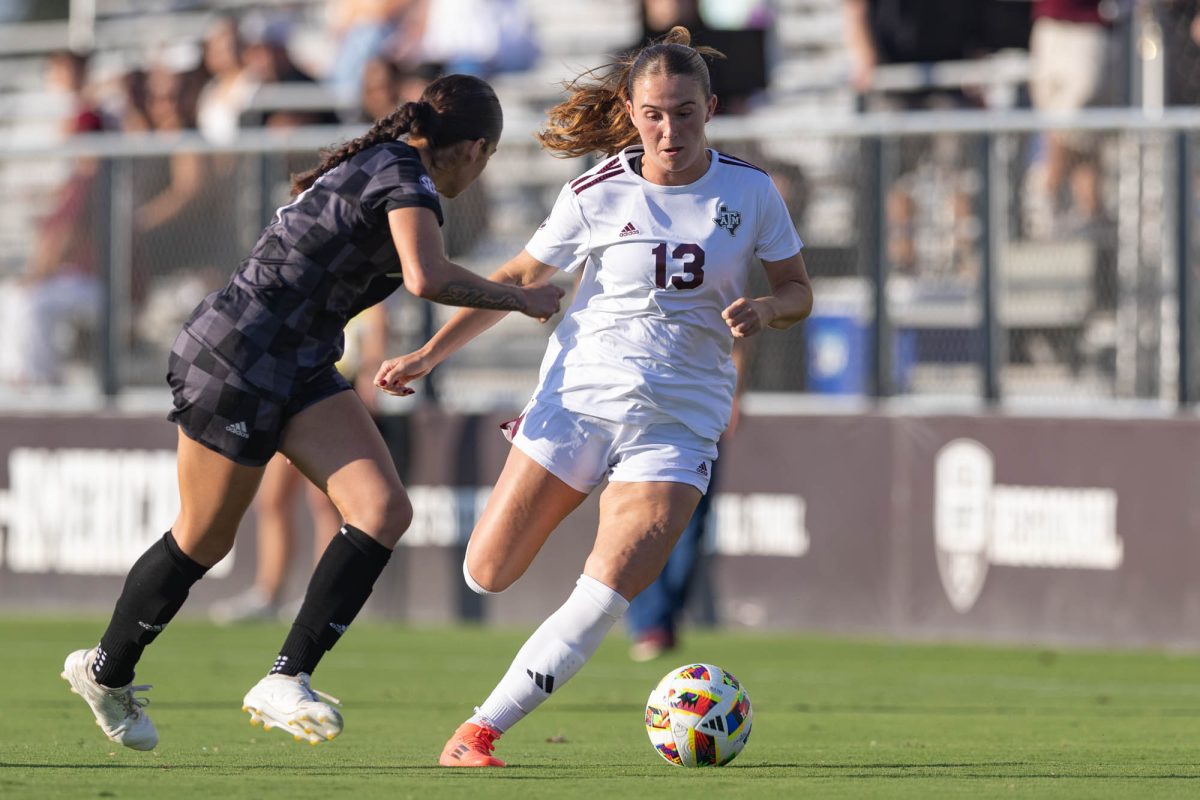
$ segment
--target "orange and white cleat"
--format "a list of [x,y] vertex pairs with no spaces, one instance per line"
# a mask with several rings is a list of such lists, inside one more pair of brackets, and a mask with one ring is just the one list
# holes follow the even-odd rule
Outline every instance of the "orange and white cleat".
[[502,734],[488,725],[465,722],[455,732],[445,746],[439,760],[439,765],[445,767],[505,767],[505,762],[491,755],[495,748],[495,742]]

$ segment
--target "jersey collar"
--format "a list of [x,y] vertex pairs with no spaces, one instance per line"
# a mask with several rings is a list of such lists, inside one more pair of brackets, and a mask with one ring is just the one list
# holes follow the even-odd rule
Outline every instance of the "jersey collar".
[[653,191],[669,193],[680,193],[694,191],[708,181],[716,170],[719,162],[718,154],[713,148],[706,148],[709,158],[708,168],[704,174],[696,180],[688,184],[673,186],[662,185],[651,182],[642,177],[632,166],[631,159],[644,155],[644,147],[640,144],[630,146],[622,150],[619,155],[622,166],[626,173],[643,187]]

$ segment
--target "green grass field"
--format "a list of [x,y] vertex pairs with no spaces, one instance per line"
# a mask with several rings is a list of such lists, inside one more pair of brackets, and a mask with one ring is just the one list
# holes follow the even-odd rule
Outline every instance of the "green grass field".
[[[615,631],[581,675],[502,740],[496,753],[511,764],[505,770],[444,770],[434,764],[446,737],[493,686],[528,631],[477,629],[417,629],[358,623],[317,672],[315,686],[341,698],[348,727],[338,740],[315,747],[249,725],[240,697],[266,670],[286,630],[273,625],[220,629],[185,620],[172,625],[141,663],[138,681],[154,684],[151,710],[162,740],[151,754],[111,746],[58,674],[67,651],[95,643],[102,621],[32,619],[0,621],[5,658],[0,735],[0,798],[95,798],[447,798],[838,797],[1199,797],[1200,793],[1200,659],[1193,655],[891,644],[812,637],[690,634],[682,650],[657,663],[634,665]],[[734,764],[721,769],[686,771],[663,762],[649,744],[641,720],[643,701],[664,672],[691,660],[711,661],[737,674],[751,695],[755,714],[752,740]]]

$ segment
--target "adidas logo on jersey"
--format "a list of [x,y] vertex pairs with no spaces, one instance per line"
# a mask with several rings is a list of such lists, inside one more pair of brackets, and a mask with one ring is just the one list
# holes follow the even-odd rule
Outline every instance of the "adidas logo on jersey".
[[332,629],[340,636],[344,634],[349,625],[330,622],[328,626]]
[[239,421],[226,426],[225,430],[243,438],[248,439],[249,437],[248,429],[244,421]]
[[628,222],[622,229],[619,234],[619,237],[623,237],[640,234],[639,230],[632,222]]
[[709,473],[708,467],[706,462],[701,462],[696,470],[698,474],[707,477]]

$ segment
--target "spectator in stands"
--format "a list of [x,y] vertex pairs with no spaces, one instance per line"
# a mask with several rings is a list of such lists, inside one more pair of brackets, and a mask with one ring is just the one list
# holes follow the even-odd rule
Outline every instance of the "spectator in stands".
[[[766,31],[770,22],[769,6],[755,2],[740,6],[734,18],[723,20],[720,26],[710,24],[702,12],[701,0],[642,0],[642,36],[631,51],[661,37],[678,24],[691,30],[697,44],[713,48],[732,57],[723,59],[714,59],[709,62],[712,89],[718,100],[718,114],[740,114],[748,110],[756,94],[768,86]],[[730,9],[738,9],[737,4],[731,4]]]
[[[244,73],[251,87],[246,102],[251,101],[260,88],[276,84],[309,85],[315,88],[318,82],[294,62],[288,48],[291,27],[287,18],[253,15],[244,19],[238,28],[242,39]],[[255,113],[244,111],[239,116],[242,126],[259,126],[276,129],[291,128],[309,125],[335,125],[341,121],[331,103],[329,108],[290,109],[286,108],[267,108]]]
[[101,130],[106,127],[99,106],[91,95],[88,84],[89,54],[67,50],[53,52],[47,59],[46,83],[48,92],[66,98],[67,112],[62,119],[60,131],[64,139],[78,134]]
[[415,41],[415,60],[422,64],[437,64],[444,72],[458,72],[482,76],[527,70],[535,64],[540,52],[531,18],[522,0],[417,0],[411,34]]
[[226,16],[217,18],[210,26],[203,45],[203,64],[210,77],[197,98],[196,121],[198,129],[210,141],[227,144],[234,140],[241,125],[241,116],[257,87],[258,80],[246,67],[244,56],[245,45],[239,32],[238,22],[232,17]]
[[238,32],[243,44],[242,61],[252,80],[257,83],[314,83],[315,79],[294,62],[289,51],[289,43],[292,33],[292,23],[289,17],[252,14],[242,19],[238,26]]
[[[1032,5],[1039,0],[980,0],[983,4],[980,21],[977,28],[978,39],[976,43],[978,51],[983,54],[1006,50],[1027,50],[1032,22]],[[1013,96],[1011,104],[1027,106],[1028,101],[1027,97]]]
[[[146,265],[158,279],[167,278],[171,288],[181,282],[205,293],[219,284],[224,271],[242,252],[236,190],[240,156],[226,152],[202,152],[180,148],[169,156],[168,184],[134,212],[134,234],[144,238]],[[202,60],[195,70],[173,74],[161,67],[156,70],[151,96],[156,131],[169,132],[199,131],[210,143],[229,144],[238,136],[242,111],[258,86],[244,62],[244,45],[234,17],[218,17],[205,35]],[[189,292],[186,300],[198,300]]]
[[[102,286],[97,273],[97,227],[105,223],[101,216],[104,206],[96,159],[76,157],[65,182],[56,190],[51,207],[39,223],[33,249],[23,272],[12,285],[0,286],[0,313],[5,322],[4,336],[0,336],[0,380],[16,386],[52,385],[61,382],[60,351],[64,333],[70,336],[72,327],[94,328],[103,298]],[[104,124],[98,108],[89,97],[87,83],[88,56],[63,50],[49,57],[46,76],[47,90],[66,97],[67,110],[60,129],[65,138],[102,130]]]
[[[1031,69],[1030,90],[1034,108],[1053,113],[1071,113],[1087,107],[1112,103],[1107,77],[1110,61],[1111,3],[1104,0],[1037,0],[1033,7],[1034,20],[1030,43]],[[1033,235],[1055,236],[1085,233],[1092,230],[1101,213],[1099,186],[1099,140],[1095,134],[1067,131],[1052,131],[1044,136],[1045,152],[1026,199],[1030,206],[1025,217],[1033,224]]]
[[400,84],[402,69],[399,64],[385,57],[377,56],[367,61],[363,68],[359,94],[359,104],[360,114],[358,122],[373,122],[389,113],[395,108],[400,97]]
[[1167,105],[1200,106],[1200,0],[1164,0],[1161,4],[1161,28],[1163,32],[1167,74],[1166,97]]
[[955,0],[844,0],[845,28],[851,63],[851,81],[853,88],[866,98],[869,110],[903,110],[963,107],[969,104],[960,87],[918,87],[880,92],[875,88],[875,71],[878,66],[892,64],[915,64],[961,60],[973,55],[974,44],[979,38],[977,14],[971,4]]
[[329,20],[331,33],[336,43],[336,50],[327,78],[331,89],[343,103],[350,103],[358,94],[365,66],[370,59],[384,53],[389,39],[403,29],[405,19],[416,0],[332,0]]
[[[877,88],[877,68],[883,65],[960,61],[976,55],[980,34],[977,26],[981,18],[974,4],[955,0],[844,0],[846,38],[851,60],[851,86],[859,93],[865,110],[880,112],[961,109],[977,103],[959,86],[918,86],[882,91]],[[961,141],[952,134],[909,140],[892,140],[899,149],[898,165],[886,198],[887,250],[891,268],[901,274],[947,277],[971,272],[975,261],[972,216],[972,191],[977,182],[969,175]],[[917,237],[918,228],[942,227],[934,236]],[[918,241],[929,242],[929,252],[918,250]]]
[[372,122],[385,116],[399,103],[417,100],[428,84],[437,77],[436,71],[428,66],[420,68],[406,67],[389,58],[379,56],[369,60],[364,68],[359,100],[361,122]]
[[[133,218],[135,255],[144,270],[160,281],[177,275],[187,282],[199,280],[206,293],[217,285],[228,264],[238,259],[239,245],[236,203],[231,201],[237,166],[236,155],[211,155],[191,147],[180,147],[164,158],[142,159],[134,183],[138,199]],[[201,87],[207,85],[206,73],[197,69],[179,73],[158,62],[150,67],[147,83],[149,117],[156,133],[179,134],[195,130],[198,99]]]
[[531,69],[541,56],[541,49],[527,0],[491,0],[490,6],[493,18],[496,22],[498,34],[496,51],[486,65],[489,74],[521,72]]
[[119,81],[119,96],[118,125],[121,130],[128,133],[146,133],[153,129],[149,111],[148,74],[145,69],[133,68],[121,75]]

